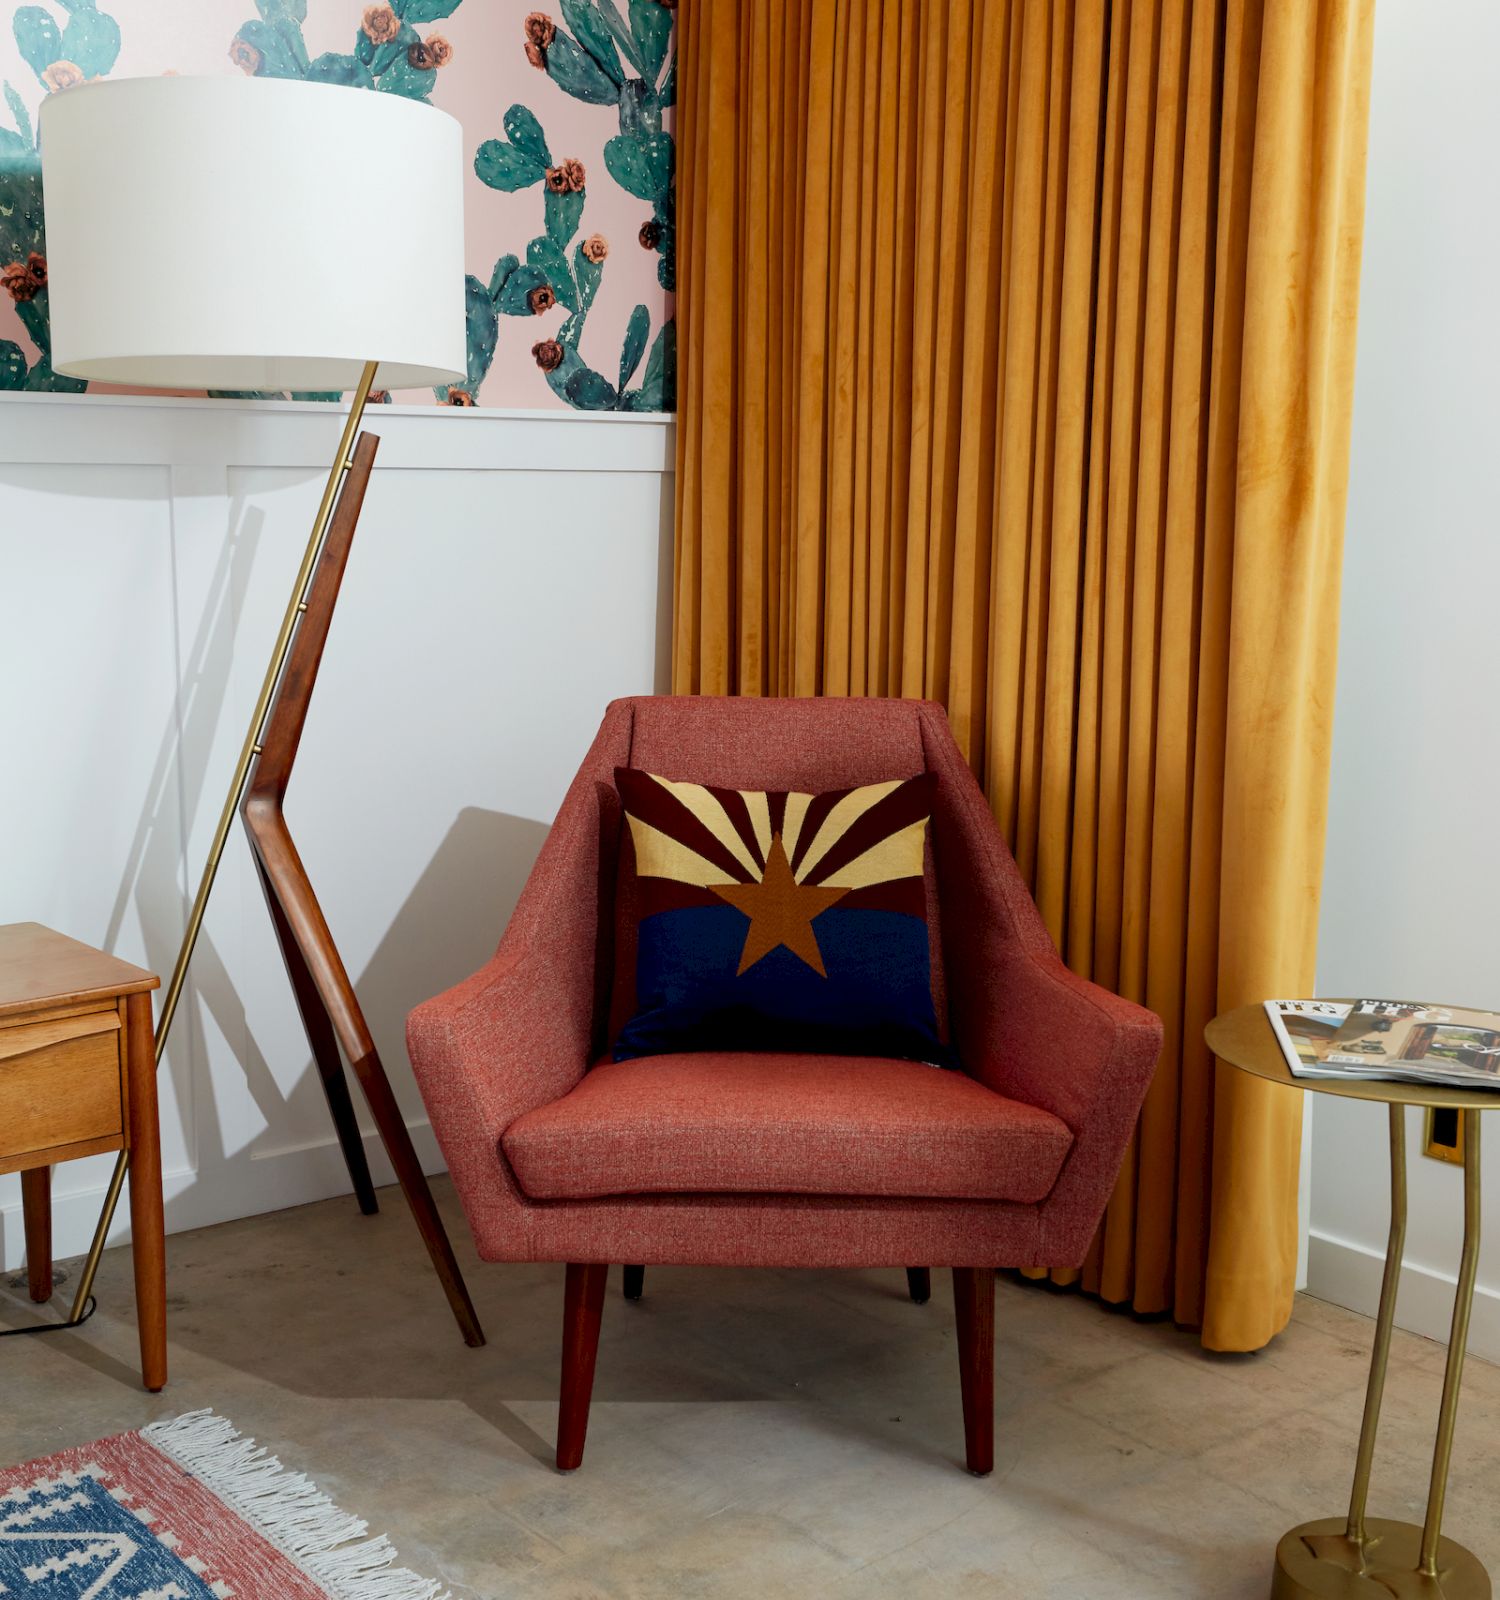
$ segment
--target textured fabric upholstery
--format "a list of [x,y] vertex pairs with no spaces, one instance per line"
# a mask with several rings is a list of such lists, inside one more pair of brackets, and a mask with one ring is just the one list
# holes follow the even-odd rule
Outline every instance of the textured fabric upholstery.
[[[948,1265],[1068,1266],[1080,1263],[1108,1198],[1160,1048],[1160,1023],[1152,1014],[1073,976],[1058,958],[939,706],[912,701],[659,698],[615,701],[564,801],[496,954],[478,973],[412,1012],[407,1031],[413,1067],[480,1251],[485,1259],[791,1266]],[[1054,1183],[1036,1202],[887,1196],[663,1193],[583,1199],[530,1199],[501,1152],[501,1137],[521,1118],[570,1094],[603,1050],[614,969],[614,895],[619,863],[620,813],[612,779],[615,766],[690,772],[701,781],[732,787],[833,788],[872,782],[897,771],[932,770],[939,777],[932,829],[950,1026],[964,1072],[995,1094],[1057,1117],[1073,1138]]]
[[1048,1112],[1005,1098],[964,1075],[909,1061],[867,1057],[700,1052],[600,1063],[565,1097],[517,1118],[500,1142],[522,1191],[532,1199],[568,1200],[646,1193],[817,1194],[1038,1202],[1050,1191],[1073,1138],[1065,1124]]

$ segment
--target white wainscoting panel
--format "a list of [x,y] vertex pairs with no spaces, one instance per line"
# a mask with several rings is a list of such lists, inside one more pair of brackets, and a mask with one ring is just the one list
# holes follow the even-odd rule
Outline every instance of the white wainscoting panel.
[[[428,1170],[442,1168],[404,1052],[404,1016],[413,1004],[469,973],[492,952],[567,785],[611,697],[666,689],[673,483],[670,418],[372,407],[367,425],[382,441],[288,797],[287,814]],[[88,396],[0,397],[0,921],[37,920],[167,974],[338,434],[340,414],[329,406]],[[348,1191],[348,1182],[240,829],[232,835],[161,1077],[168,1229],[190,1228]],[[94,1158],[55,1171],[56,1254],[85,1249],[112,1158]],[[23,1257],[18,1179],[0,1177],[0,1258],[12,1270]],[[376,1138],[366,1133],[377,1182],[391,1181]],[[113,1237],[129,1236],[124,1206]]]

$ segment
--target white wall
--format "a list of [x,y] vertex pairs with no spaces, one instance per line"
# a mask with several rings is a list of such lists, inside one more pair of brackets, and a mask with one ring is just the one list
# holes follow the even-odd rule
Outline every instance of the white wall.
[[[287,803],[288,816],[428,1169],[441,1167],[404,1054],[404,1013],[473,969],[490,955],[558,804],[610,697],[664,688],[671,551],[671,423],[665,418],[379,406],[368,425],[383,438]],[[0,413],[0,922],[36,919],[166,974],[337,437],[339,419],[328,406],[8,395]],[[348,1183],[239,826],[235,827],[162,1073],[162,1122],[168,1225],[173,1231],[347,1191]],[[55,1171],[57,1255],[85,1249],[112,1158],[93,1158]],[[7,1268],[22,1259],[18,1179],[0,1178],[0,1252]],[[367,1140],[378,1182],[391,1177],[373,1134]]]
[[[1494,471],[1500,444],[1500,319],[1496,296],[1500,233],[1495,164],[1500,154],[1500,104],[1493,91],[1493,63],[1500,58],[1500,9],[1490,0],[1452,0],[1440,9],[1400,3],[1377,6],[1368,189],[1330,817],[1318,972],[1319,993],[1413,996],[1500,1008],[1500,629],[1500,502]],[[1370,1312],[1376,1303],[1388,1215],[1385,1110],[1318,1099],[1314,1118],[1309,1285],[1311,1292]],[[1420,1156],[1421,1113],[1408,1112],[1409,1231],[1398,1321],[1433,1337],[1446,1338],[1461,1234],[1462,1172]],[[1500,1360],[1500,1114],[1484,1117],[1485,1239],[1471,1348]]]

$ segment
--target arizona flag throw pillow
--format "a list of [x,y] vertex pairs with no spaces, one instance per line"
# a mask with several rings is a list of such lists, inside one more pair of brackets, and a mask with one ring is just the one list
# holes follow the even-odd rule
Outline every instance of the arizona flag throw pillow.
[[934,779],[931,774],[817,794],[722,789],[619,767],[615,774],[633,848],[637,913],[636,1012],[620,1031],[613,1048],[616,1060],[671,1051],[715,1049],[853,1053],[946,1061],[934,1009],[924,861]]

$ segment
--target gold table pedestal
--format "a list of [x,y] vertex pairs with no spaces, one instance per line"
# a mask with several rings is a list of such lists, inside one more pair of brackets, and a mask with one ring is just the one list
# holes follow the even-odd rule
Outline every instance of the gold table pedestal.
[[1439,1536],[1434,1576],[1419,1570],[1423,1528],[1415,1524],[1379,1518],[1367,1519],[1363,1542],[1349,1539],[1344,1517],[1306,1523],[1284,1535],[1277,1546],[1271,1600],[1416,1600],[1491,1600],[1491,1582],[1482,1564],[1470,1551],[1447,1537]]
[[[1214,1019],[1205,1032],[1208,1045],[1222,1061],[1271,1081],[1350,1098],[1387,1102],[1389,1112],[1391,1194],[1389,1235],[1362,1423],[1347,1517],[1306,1522],[1283,1536],[1277,1547],[1270,1600],[1492,1600],[1491,1580],[1477,1556],[1441,1532],[1480,1246],[1480,1111],[1497,1106],[1494,1092],[1370,1080],[1347,1082],[1292,1077],[1261,1006],[1245,1006]],[[1406,1230],[1406,1104],[1444,1105],[1463,1110],[1464,1232],[1424,1524],[1366,1517],[1366,1505],[1390,1350]]]

